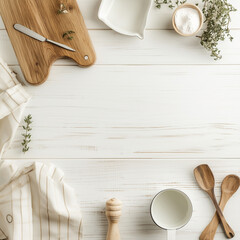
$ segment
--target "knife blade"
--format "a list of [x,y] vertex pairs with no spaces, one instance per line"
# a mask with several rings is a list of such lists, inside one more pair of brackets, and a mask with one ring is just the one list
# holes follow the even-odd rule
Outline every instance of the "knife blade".
[[73,49],[68,46],[51,40],[46,38],[39,34],[24,26],[20,24],[14,24],[14,29],[32,38],[41,42],[47,42],[55,45],[65,49],[71,51],[75,52],[76,50]]

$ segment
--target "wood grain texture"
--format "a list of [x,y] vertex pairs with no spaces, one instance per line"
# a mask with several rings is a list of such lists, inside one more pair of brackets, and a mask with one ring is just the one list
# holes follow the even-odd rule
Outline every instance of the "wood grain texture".
[[[194,172],[195,178],[201,189],[205,191],[208,194],[212,201],[215,207],[221,223],[225,233],[226,237],[230,239],[234,237],[235,235],[234,231],[232,229],[227,222],[225,218],[221,209],[220,208],[216,199],[215,193],[214,188],[215,190],[215,179],[211,169],[210,168],[207,164],[202,164],[200,165],[194,169]],[[237,181],[237,186],[239,186],[239,181]]]
[[[240,108],[240,69],[238,65],[204,66],[107,66],[95,65],[91,68],[83,69],[73,66],[63,66],[53,67],[48,82],[36,88],[28,87],[27,90],[33,97],[26,110],[25,114],[31,113],[34,119],[31,149],[26,155],[21,154],[20,144],[21,140],[21,128],[17,133],[14,143],[5,156],[16,158],[63,158],[177,158],[195,158],[199,159],[210,158],[218,159],[225,158],[240,158],[240,151],[239,147],[240,117],[238,109]],[[19,67],[13,67],[16,72],[21,73]]]
[[[227,203],[232,196],[238,191],[239,187],[239,182],[240,184],[239,177],[236,175],[231,175],[233,174],[226,176],[222,182],[221,187],[221,196],[219,204],[219,208],[221,209],[222,213]],[[199,240],[213,240],[214,238],[220,221],[218,216],[216,212],[211,221],[200,235]]]
[[[107,228],[107,220],[105,216],[105,202],[113,196],[123,201],[123,211],[119,227],[122,239],[156,240],[165,239],[165,233],[153,224],[149,212],[149,206],[154,195],[165,188],[179,188],[188,194],[193,202],[194,208],[193,218],[187,226],[177,233],[178,239],[197,240],[204,229],[211,219],[215,211],[207,195],[199,189],[194,179],[192,171],[199,164],[206,163],[210,165],[215,175],[216,184],[215,193],[218,200],[220,196],[220,185],[223,178],[230,173],[240,175],[240,113],[240,67],[240,16],[239,12],[232,14],[231,28],[235,40],[231,43],[227,41],[220,45],[223,51],[223,59],[217,62],[210,58],[208,53],[201,47],[197,38],[183,38],[173,32],[171,24],[171,10],[165,7],[160,11],[153,6],[148,21],[145,41],[123,36],[111,30],[96,18],[100,0],[78,0],[79,5],[98,55],[97,64],[90,68],[84,69],[78,68],[72,61],[60,60],[55,63],[46,83],[36,88],[27,85],[27,91],[33,96],[24,114],[32,113],[34,119],[32,137],[31,150],[25,155],[21,153],[21,128],[18,132],[10,150],[4,155],[5,159],[13,158],[19,163],[23,160],[42,160],[46,162],[52,162],[64,170],[67,182],[76,189],[84,220],[84,240],[102,240],[106,238]],[[23,80],[23,76],[9,39],[5,30],[0,30],[0,56],[4,59]],[[240,190],[230,200],[224,211],[225,217],[236,233],[236,240],[240,237],[239,206]],[[225,237],[220,227],[216,234],[216,239],[224,240]],[[233,0],[234,5],[240,9],[240,1]],[[4,28],[0,20],[0,29]]]
[[[110,29],[105,24],[98,19],[97,15],[101,0],[77,0],[78,4],[80,8],[86,24],[88,29],[93,29],[91,30],[98,29]],[[172,29],[171,18],[172,15],[174,10],[172,10],[166,6],[163,6],[161,10],[157,9],[153,3],[147,23],[147,28],[148,30],[153,29],[157,30]],[[232,20],[230,24],[230,27],[234,29],[240,29],[240,16],[239,12],[236,12],[231,14],[231,18]],[[239,11],[240,7],[240,2],[236,0],[228,0],[228,2],[231,2]],[[202,1],[200,0],[189,0],[186,2],[195,4],[198,3],[200,8],[202,7]],[[4,27],[3,23],[0,17],[0,29],[4,29]]]
[[[36,85],[43,83],[48,77],[51,65],[59,58],[67,57],[72,59],[81,66],[87,66],[92,65],[95,61],[95,55],[92,44],[76,1],[72,0],[67,1],[71,12],[67,14],[57,14],[59,7],[59,1],[53,0],[16,0],[0,0],[0,12],[6,27],[9,36],[25,78],[27,82]],[[71,47],[76,50],[76,52],[72,52],[46,42],[40,42],[15,30],[12,26],[17,23],[27,27],[45,37],[51,40],[62,43]],[[66,40],[67,38],[63,39],[64,32],[68,31],[71,30],[75,32],[73,41]],[[86,55],[88,59],[84,59]]]
[[[194,37],[185,38],[179,35],[172,30],[149,30],[146,37],[143,41],[133,38],[131,38],[121,35],[109,30],[104,31],[94,30],[89,31],[89,32],[95,48],[97,56],[96,64],[101,65],[170,65],[174,64],[183,65],[195,65],[199,64],[204,65],[209,65],[240,64],[240,30],[236,30],[232,31],[234,38],[233,42],[226,41],[218,46],[222,49],[223,59],[219,61],[216,61],[210,57],[208,52],[201,46],[198,38]],[[0,49],[1,57],[11,65],[17,65],[18,62],[6,32],[4,30],[0,31],[0,41],[1,39]],[[55,65],[77,65],[74,62],[67,60],[58,60]]]
[[[185,192],[190,198],[193,204],[193,215],[191,221],[182,229],[177,232],[177,239],[192,240],[197,240],[201,232],[213,216],[215,209],[207,195],[198,186],[193,175],[193,169],[198,165],[204,163],[209,164],[214,172],[216,183],[215,191],[218,200],[220,197],[220,189],[223,178],[230,173],[240,175],[240,162],[230,159],[221,161],[203,160],[173,160],[166,159],[158,160],[126,160],[122,159],[116,160],[83,160],[79,159],[71,160],[67,158],[65,159],[45,159],[44,162],[52,162],[63,170],[66,176],[66,182],[72,186],[76,191],[81,210],[83,214],[83,229],[84,239],[91,240],[104,240],[106,237],[108,223],[105,214],[105,202],[110,198],[115,197],[121,200],[123,204],[122,209],[122,214],[119,225],[122,239],[131,240],[139,239],[140,240],[152,239],[153,240],[166,239],[166,232],[157,227],[152,221],[149,213],[151,201],[155,194],[164,189],[169,188],[177,188]],[[225,217],[236,231],[236,239],[240,238],[240,225],[239,218],[240,206],[239,202],[240,196],[239,190],[229,201],[224,211]],[[215,239],[222,240],[226,239],[221,227],[217,231]],[[16,159],[16,163],[20,164],[23,162]]]

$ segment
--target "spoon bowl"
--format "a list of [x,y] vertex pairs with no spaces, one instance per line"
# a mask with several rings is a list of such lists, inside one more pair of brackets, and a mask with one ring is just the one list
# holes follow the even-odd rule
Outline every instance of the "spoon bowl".
[[[233,238],[235,235],[234,231],[231,228],[228,224],[217,202],[214,191],[215,181],[213,174],[211,170],[208,165],[204,164],[203,164],[194,169],[194,173],[196,180],[201,188],[207,193],[212,200],[213,204],[214,204],[218,215],[223,227],[225,233],[228,239],[229,238]],[[224,183],[224,187],[226,186]],[[239,186],[239,181],[238,184]],[[229,186],[232,187],[234,186]]]
[[[228,201],[235,193],[239,188],[240,180],[238,176],[234,175],[229,175],[224,178],[224,179],[221,186],[222,192],[220,201],[219,206],[222,211],[223,211]],[[218,216],[217,212],[216,212],[211,221],[200,235],[199,240],[214,240],[215,235],[220,221]]]
[[226,193],[230,194],[231,193],[233,194],[238,190],[240,183],[239,177],[235,175],[229,175],[225,177],[223,181],[221,186],[222,192],[222,193]]
[[203,164],[194,169],[194,173],[196,180],[201,188],[206,191],[212,190],[214,188],[215,184],[215,180],[212,172],[210,168],[207,164]]

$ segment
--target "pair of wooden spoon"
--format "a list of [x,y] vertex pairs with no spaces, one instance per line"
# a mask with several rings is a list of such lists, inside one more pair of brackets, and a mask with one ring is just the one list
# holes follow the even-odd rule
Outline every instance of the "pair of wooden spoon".
[[200,236],[199,240],[210,240],[214,239],[214,236],[216,232],[219,222],[221,222],[225,232],[227,238],[233,238],[235,234],[234,232],[228,224],[222,212],[227,202],[238,189],[240,184],[240,180],[238,176],[234,175],[229,175],[223,180],[221,188],[222,192],[220,203],[218,206],[214,191],[215,180],[212,172],[208,165],[204,164],[197,167],[194,171],[195,178],[199,185],[204,191],[208,193],[214,204],[216,209],[216,212],[212,220],[209,224],[204,230]]

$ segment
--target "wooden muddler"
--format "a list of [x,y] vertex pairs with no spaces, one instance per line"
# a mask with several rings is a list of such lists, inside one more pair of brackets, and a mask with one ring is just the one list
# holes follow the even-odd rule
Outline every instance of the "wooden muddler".
[[120,235],[118,223],[121,215],[122,204],[121,201],[115,198],[112,198],[106,202],[106,216],[108,220],[108,229],[107,236],[106,240],[120,240]]

